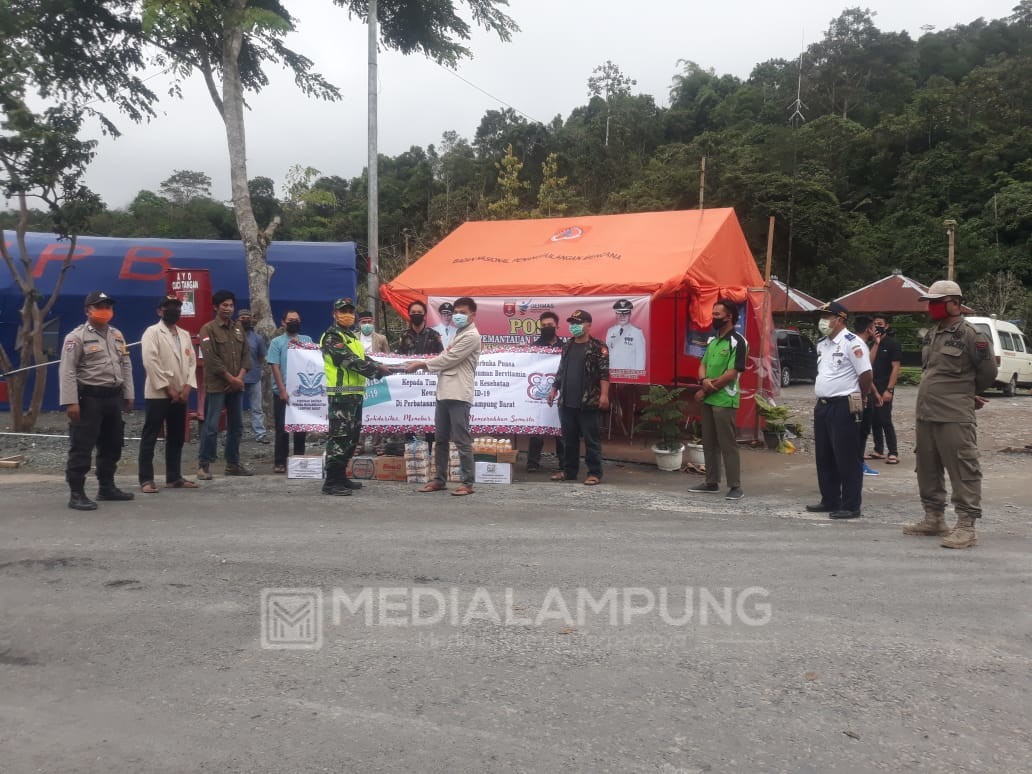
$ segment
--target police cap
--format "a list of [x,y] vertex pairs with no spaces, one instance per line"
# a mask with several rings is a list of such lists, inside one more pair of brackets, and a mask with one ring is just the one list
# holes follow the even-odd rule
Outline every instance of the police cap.
[[848,309],[838,302],[836,301],[832,301],[825,304],[816,310],[819,316],[830,315],[841,319],[846,320],[848,316]]
[[454,312],[454,305],[450,302],[442,302],[438,308],[438,312],[442,314],[446,313],[451,314]]
[[102,291],[94,291],[87,295],[85,302],[85,306],[95,305],[101,303],[115,304],[115,299]]
[[628,299],[622,299],[613,304],[613,309],[618,312],[631,312],[633,309],[633,305]]

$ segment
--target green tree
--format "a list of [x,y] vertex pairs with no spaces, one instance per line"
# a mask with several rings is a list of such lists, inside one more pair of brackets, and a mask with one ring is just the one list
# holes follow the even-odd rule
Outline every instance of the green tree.
[[557,217],[566,214],[571,204],[571,193],[568,187],[568,176],[559,176],[559,156],[555,153],[551,153],[542,165],[542,181],[538,189],[537,202],[537,207],[532,211],[531,216],[537,218]]
[[[267,261],[267,250],[279,221],[274,220],[263,229],[256,220],[248,187],[244,113],[246,91],[259,91],[267,82],[265,64],[280,64],[292,71],[296,84],[309,96],[338,100],[340,91],[312,69],[312,61],[284,45],[285,36],[294,29],[294,19],[279,0],[143,0],[144,23],[151,41],[163,51],[161,59],[184,77],[197,71],[204,79],[213,102],[224,122],[230,159],[232,199],[247,259],[250,302],[260,332],[269,336],[274,330],[268,293],[271,270]],[[439,62],[452,63],[471,53],[465,44],[473,30],[456,12],[457,6],[466,5],[477,24],[506,40],[518,29],[513,20],[499,9],[505,0],[437,0],[430,4],[417,0],[383,0],[376,6],[382,44],[405,53],[419,51]],[[368,7],[365,0],[334,0],[353,15],[364,20]]]
[[523,213],[521,198],[521,192],[529,188],[530,184],[526,181],[519,178],[524,164],[514,154],[511,144],[506,150],[506,155],[495,165],[499,171],[497,181],[500,194],[498,199],[488,205],[488,211],[493,219],[514,219]]
[[[155,96],[133,72],[144,61],[130,2],[83,0],[72,9],[62,0],[7,0],[0,8],[0,158],[0,194],[18,202],[14,250],[8,248],[6,234],[0,233],[0,255],[23,297],[14,347],[19,367],[29,370],[7,375],[13,430],[24,432],[31,430],[40,414],[48,369],[35,367],[47,361],[43,346],[43,326],[59,295],[75,249],[77,236],[103,207],[99,198],[81,182],[97,143],[80,137],[86,116],[97,119],[103,131],[116,136],[118,132],[111,118],[95,106],[97,98],[136,121],[151,115]],[[29,200],[36,200],[45,207],[47,225],[70,244],[51,295],[45,298],[37,287],[25,238],[31,219]],[[7,373],[14,368],[11,355],[0,344],[0,369]],[[38,102],[49,106],[40,112],[30,107]],[[31,392],[26,408],[25,392]]]

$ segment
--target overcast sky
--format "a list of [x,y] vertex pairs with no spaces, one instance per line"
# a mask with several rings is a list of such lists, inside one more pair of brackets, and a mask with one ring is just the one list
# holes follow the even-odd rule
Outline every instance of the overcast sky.
[[[447,129],[471,139],[485,111],[505,107],[499,99],[542,123],[587,102],[586,82],[594,67],[610,59],[637,82],[636,91],[652,94],[660,105],[667,104],[669,87],[679,59],[693,60],[704,67],[745,78],[756,63],[778,57],[795,58],[804,39],[807,45],[820,37],[831,19],[852,3],[842,0],[790,0],[778,3],[749,0],[702,2],[682,0],[511,0],[510,13],[522,28],[508,44],[479,32],[472,41],[474,57],[459,64],[458,73],[484,91],[480,91],[425,58],[381,51],[379,63],[379,152],[393,156],[415,145],[436,144]],[[316,69],[342,90],[343,99],[333,104],[305,98],[283,71],[270,72],[272,84],[259,95],[248,97],[252,109],[247,116],[249,177],[266,176],[275,180],[279,192],[286,171],[293,163],[316,167],[325,175],[355,176],[361,173],[367,157],[366,27],[325,0],[294,0],[288,3],[298,18],[298,31],[288,43],[315,62]],[[119,120],[124,135],[117,140],[103,139],[87,180],[112,208],[126,206],[140,189],[154,190],[176,169],[201,170],[213,178],[215,198],[229,199],[228,161],[224,129],[199,79],[184,85],[185,99],[163,98],[158,119],[140,126]],[[874,20],[881,30],[905,30],[917,39],[924,24],[943,29],[981,17],[988,19],[1008,17],[1017,0],[875,0],[859,4],[878,12]],[[163,94],[162,76],[148,83]]]

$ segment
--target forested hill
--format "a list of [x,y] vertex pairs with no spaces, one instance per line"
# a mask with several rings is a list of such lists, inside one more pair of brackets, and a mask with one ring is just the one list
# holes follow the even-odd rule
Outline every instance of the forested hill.
[[[634,89],[633,63],[607,63],[586,76],[588,101],[546,125],[529,122],[511,110],[488,110],[471,139],[450,131],[436,144],[381,158],[381,241],[385,274],[401,269],[406,240],[413,258],[465,220],[688,208],[699,206],[700,158],[706,157],[705,206],[736,208],[756,257],[765,250],[768,216],[777,215],[775,273],[820,297],[834,297],[898,268],[925,283],[943,276],[946,252],[945,219],[957,220],[958,280],[968,284],[988,273],[1010,270],[1027,286],[1032,282],[1032,0],[1023,0],[1010,18],[977,21],[912,39],[907,33],[880,30],[870,12],[846,9],[805,52],[757,64],[748,79],[716,74],[702,63],[682,61],[673,77],[667,108]],[[297,166],[281,196],[267,177],[251,181],[259,220],[281,211],[285,224],[276,238],[366,241],[365,176],[349,179]],[[93,222],[94,233],[125,236],[234,237],[233,213],[210,198],[210,180],[201,173],[178,172],[157,193],[142,191],[126,211],[107,211]]]

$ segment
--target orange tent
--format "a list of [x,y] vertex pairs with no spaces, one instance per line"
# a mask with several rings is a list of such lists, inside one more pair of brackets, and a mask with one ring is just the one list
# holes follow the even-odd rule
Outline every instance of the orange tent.
[[650,381],[663,384],[688,381],[696,377],[699,361],[684,354],[687,322],[696,330],[709,331],[712,303],[725,296],[739,303],[748,302],[751,311],[747,336],[756,355],[761,353],[762,316],[770,316],[763,303],[763,281],[733,209],[728,208],[508,221],[466,222],[380,290],[384,296],[402,315],[410,302],[436,296],[509,297],[649,295],[651,299]]
[[[412,301],[433,295],[550,296],[582,296],[648,294],[657,299],[684,291],[713,297],[723,288],[744,298],[744,289],[764,284],[732,208],[529,220],[467,222],[459,227],[393,281],[383,286],[382,293],[400,312]],[[710,308],[696,310],[693,303],[693,318],[701,325],[708,321]]]

